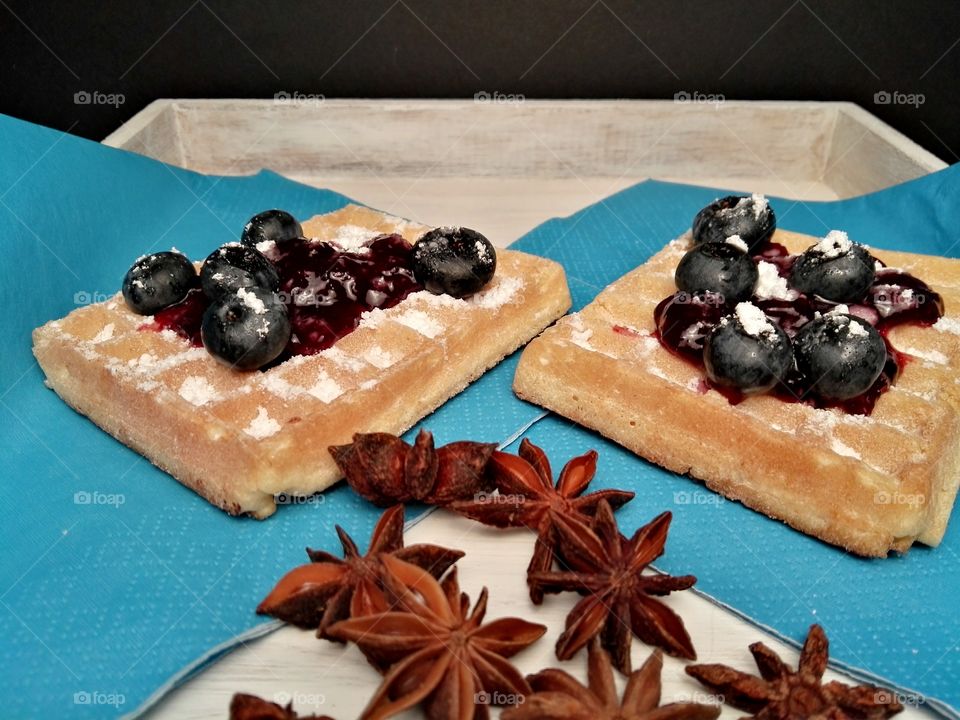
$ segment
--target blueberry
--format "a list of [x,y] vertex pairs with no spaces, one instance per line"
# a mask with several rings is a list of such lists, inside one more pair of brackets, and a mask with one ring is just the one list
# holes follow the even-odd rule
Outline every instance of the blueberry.
[[679,289],[690,293],[709,292],[721,296],[723,301],[732,303],[750,298],[758,281],[758,268],[748,255],[733,245],[724,242],[697,245],[686,253],[676,268],[675,275],[676,284]]
[[758,308],[750,303],[740,303],[733,314],[725,316],[707,337],[704,346],[704,361],[708,377],[718,385],[735,387],[747,393],[760,393],[771,389],[781,380],[792,366],[793,356],[790,340],[783,330]]
[[795,354],[798,370],[808,379],[811,388],[816,394],[828,399],[845,400],[864,393],[873,385],[882,371],[887,359],[886,345],[879,333],[865,320],[851,315],[830,313],[805,325],[794,339]]
[[259,287],[275,292],[279,287],[279,276],[273,264],[262,254],[254,248],[232,243],[220,247],[206,258],[200,272],[200,281],[204,292],[210,299],[214,300],[228,293],[235,293],[239,287]]
[[413,249],[413,269],[417,281],[433,294],[446,294],[458,298],[470,295],[480,290],[493,277],[496,267],[496,251],[488,239],[476,231],[466,228],[441,227],[427,232],[418,240]]
[[751,196],[729,196],[716,200],[698,213],[693,221],[692,234],[695,243],[723,242],[732,235],[739,235],[748,246],[751,253],[756,253],[770,238],[776,227],[776,215],[763,195],[755,194]]
[[122,294],[130,309],[141,315],[151,315],[184,299],[191,288],[196,285],[197,272],[189,259],[177,252],[167,251],[152,254],[139,258],[126,273],[122,285]]
[[251,370],[259,368],[277,358],[283,351],[291,337],[291,327],[285,306],[278,295],[261,287],[242,288],[214,300],[204,313],[201,329],[202,340],[205,347],[220,362],[238,370]]
[[865,247],[848,239],[846,233],[832,230],[823,240],[807,249],[796,259],[791,270],[790,282],[795,288],[808,295],[817,295],[833,302],[848,303],[860,301],[873,282],[876,274],[874,260]]
[[259,243],[272,240],[278,244],[303,237],[302,227],[293,215],[285,211],[277,209],[272,209],[260,213],[252,217],[246,224],[242,232],[240,242],[246,246],[255,247]]

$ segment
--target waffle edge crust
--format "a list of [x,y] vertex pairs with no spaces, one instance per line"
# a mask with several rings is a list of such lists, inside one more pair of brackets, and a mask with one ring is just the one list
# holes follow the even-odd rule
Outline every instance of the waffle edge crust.
[[[653,311],[659,301],[676,291],[673,271],[691,242],[689,234],[671,242],[647,262],[606,287],[584,310],[567,316],[528,345],[520,359],[514,382],[517,395],[597,431],[652,462],[705,483],[707,487],[797,529],[859,555],[882,557],[893,551],[904,552],[916,541],[935,547],[944,535],[960,479],[960,260],[872,249],[872,253],[889,266],[903,268],[926,282],[944,297],[946,315],[932,327],[902,326],[891,329],[888,337],[896,349],[911,356],[895,386],[880,397],[871,416],[857,416],[763,396],[750,397],[735,406],[704,384],[702,370],[668,352],[654,336]],[[773,239],[796,254],[818,239],[778,229]]]
[[[294,358],[264,372],[239,373],[220,364],[202,348],[195,348],[171,331],[157,332],[139,329],[148,319],[130,312],[119,293],[105,302],[82,307],[33,331],[34,353],[51,387],[67,404],[227,513],[269,517],[276,509],[277,497],[307,496],[331,486],[341,476],[326,448],[349,442],[356,432],[402,433],[570,309],[570,297],[562,267],[554,261],[498,248],[498,268],[485,290],[466,300],[416,291],[391,309],[368,312],[357,329],[320,354]],[[429,228],[355,205],[303,222],[305,236],[332,240],[345,228],[400,234],[412,243]]]

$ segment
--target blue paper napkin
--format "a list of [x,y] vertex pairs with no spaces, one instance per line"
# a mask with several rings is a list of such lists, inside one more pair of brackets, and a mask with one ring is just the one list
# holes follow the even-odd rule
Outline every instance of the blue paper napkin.
[[[279,206],[302,218],[336,209],[350,201],[338,193],[306,187],[267,172],[248,178],[207,177],[16,120],[0,117],[0,240],[4,267],[0,327],[4,350],[0,371],[0,510],[3,551],[0,555],[0,692],[4,717],[115,717],[135,710],[232,646],[239,636],[263,633],[265,621],[252,611],[283,571],[305,561],[304,545],[340,552],[332,526],[339,522],[363,546],[380,512],[341,486],[302,505],[283,507],[266,522],[227,517],[74,412],[46,387],[31,352],[31,330],[84,304],[115,293],[128,266],[140,254],[174,246],[199,259],[223,242],[236,239],[246,219],[262,209]],[[424,421],[441,443],[460,438],[505,442],[542,413],[513,399],[510,386],[516,358],[509,359]]]
[[[956,611],[960,589],[960,521],[954,518],[939,548],[914,547],[906,556],[877,560],[862,560],[804,535],[733,502],[726,501],[697,484],[644,461],[596,434],[553,415],[535,425],[526,435],[543,446],[556,462],[594,447],[600,452],[597,485],[635,490],[638,497],[617,513],[623,527],[631,530],[668,508],[675,513],[668,545],[660,566],[668,572],[697,575],[697,588],[785,638],[800,644],[810,624],[817,621],[827,630],[834,662],[865,678],[898,686],[907,702],[927,701],[937,710],[956,718],[960,707],[960,615]],[[548,221],[514,244],[515,248],[552,257],[565,265],[577,309],[588,303],[603,287],[641,263],[671,239],[686,231],[697,210],[726,191],[651,181],[634,186],[566,218]],[[875,247],[957,257],[960,247],[960,164],[903,185],[858,198],[835,202],[803,202],[771,198],[780,227],[821,236],[833,228],[846,230],[852,238]],[[701,661],[712,661],[704,652]]]

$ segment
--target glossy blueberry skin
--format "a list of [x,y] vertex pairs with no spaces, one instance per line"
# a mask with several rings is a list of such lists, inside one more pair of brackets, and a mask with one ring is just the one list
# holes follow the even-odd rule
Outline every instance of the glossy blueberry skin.
[[[235,369],[244,370],[255,370],[276,359],[284,350],[291,336],[291,327],[288,317],[286,307],[275,293],[260,287],[244,288],[213,301],[204,313],[201,329],[201,335],[204,347],[220,362]],[[250,294],[265,305],[262,312],[251,306],[249,300],[244,301],[245,294]]]
[[675,273],[675,281],[678,289],[694,294],[705,292],[718,294],[727,304],[749,299],[752,295],[758,281],[758,271],[756,265],[748,255],[732,245],[724,242],[697,245],[687,252],[678,264]]
[[[803,327],[794,339],[794,346],[797,368],[808,380],[812,391],[826,399],[844,400],[855,397],[867,391],[874,383],[882,371],[887,359],[887,349],[883,338],[869,323],[855,316],[831,313],[809,323]],[[866,333],[852,334],[849,329],[851,324],[858,324]]]
[[273,241],[280,245],[287,241],[303,237],[302,227],[293,215],[285,211],[277,209],[272,209],[260,213],[252,217],[245,225],[241,235],[240,242],[244,245],[255,248],[258,243],[268,241]]
[[467,228],[448,228],[442,227],[426,232],[413,247],[413,270],[417,281],[433,294],[446,294],[458,298],[468,296],[482,289],[493,277],[496,267],[496,250],[487,238],[478,232]]
[[[721,243],[733,235],[739,235],[743,241],[747,243],[750,253],[756,253],[770,238],[776,228],[776,216],[770,204],[755,218],[753,200],[746,196],[727,196],[719,199],[700,210],[693,221],[692,232],[694,243]],[[737,208],[738,203],[746,197],[747,199],[743,206]]]
[[861,245],[853,243],[848,252],[835,258],[828,258],[810,249],[798,256],[791,269],[790,282],[793,287],[807,295],[816,295],[837,303],[853,303],[862,299],[873,282],[876,274],[874,260],[867,250]]
[[774,323],[775,333],[756,337],[747,334],[734,315],[729,315],[707,336],[704,346],[704,362],[707,374],[711,381],[719,385],[738,388],[745,393],[761,393],[772,389],[792,367],[793,355],[790,340],[781,328]]
[[209,255],[204,262],[200,274],[200,281],[203,291],[212,301],[228,293],[235,293],[238,287],[259,287],[275,292],[279,287],[279,276],[275,267],[265,256],[254,248],[234,243],[222,246]]
[[128,307],[135,312],[142,315],[152,315],[159,311],[184,299],[191,288],[195,287],[197,280],[197,274],[193,264],[183,255],[177,252],[165,251],[145,256],[137,260],[126,273],[122,285],[122,293]]

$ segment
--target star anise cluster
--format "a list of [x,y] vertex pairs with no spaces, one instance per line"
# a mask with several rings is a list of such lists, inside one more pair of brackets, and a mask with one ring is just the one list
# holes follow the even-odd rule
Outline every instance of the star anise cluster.
[[355,434],[351,444],[330,447],[329,451],[350,487],[362,497],[379,506],[386,506],[414,501],[435,505],[446,505],[453,501],[472,497],[481,491],[490,489],[484,470],[495,448],[494,444],[465,441],[450,443],[436,450],[431,432],[421,430],[412,446],[397,436],[385,433]]
[[[367,554],[361,555],[352,539],[338,525],[337,529],[344,551],[343,560],[323,551],[307,550],[312,561],[287,573],[258,607],[258,613],[269,614],[307,628],[317,627],[317,635],[331,640],[355,642],[371,664],[387,676],[362,717],[386,718],[422,702],[429,718],[471,719],[488,717],[488,705],[517,703],[530,689],[524,678],[507,659],[540,638],[547,628],[515,617],[484,624],[488,593],[485,588],[472,612],[468,597],[460,592],[455,563],[464,553],[426,544],[403,547],[403,505],[386,510],[374,529]],[[291,709],[247,696],[236,696],[235,705],[243,720],[297,718]]]
[[558,658],[568,660],[598,634],[620,670],[629,674],[632,635],[675,656],[693,659],[697,656],[681,618],[654,597],[689,588],[697,581],[695,577],[644,573],[648,565],[663,554],[671,516],[666,512],[638,530],[628,541],[620,532],[612,511],[632,499],[635,494],[620,490],[606,490],[583,494],[596,472],[597,453],[593,450],[566,463],[554,485],[550,463],[543,450],[524,438],[516,455],[497,451],[492,454],[487,469],[498,493],[478,499],[452,502],[447,508],[483,523],[498,527],[526,527],[538,533],[535,549],[526,574],[532,602],[539,604],[545,593],[576,591],[585,596],[568,615],[565,630],[555,646]]
[[829,644],[821,625],[813,624],[809,630],[796,671],[786,665],[776,653],[762,642],[751,644],[750,649],[759,671],[759,677],[719,664],[696,664],[685,667],[687,673],[724,698],[727,703],[758,718],[782,720],[843,720],[888,718],[902,711],[903,707],[892,692],[870,685],[851,686],[835,681],[824,683],[823,678],[829,659]]
[[327,628],[332,624],[347,617],[372,613],[386,608],[383,592],[383,560],[388,557],[397,558],[422,568],[439,578],[462,556],[463,552],[428,544],[419,544],[403,547],[404,510],[402,505],[397,505],[383,513],[373,531],[367,552],[362,556],[352,538],[338,525],[336,529],[343,549],[342,559],[324,551],[306,549],[311,562],[297,567],[285,574],[257,608],[257,613],[269,615],[304,628],[317,629],[318,636],[326,637]]
[[[501,715],[507,720],[559,719],[594,720],[714,720],[719,708],[695,703],[660,704],[662,653],[656,649],[639,670],[631,672],[630,650],[633,636],[674,656],[695,660],[696,654],[681,618],[658,598],[693,587],[697,578],[647,571],[665,549],[672,514],[663,512],[628,538],[621,533],[612,510],[633,498],[633,493],[613,489],[583,494],[595,474],[597,455],[592,451],[568,461],[554,485],[549,461],[541,449],[524,439],[516,457],[480,443],[453,443],[435,451],[431,434],[421,431],[412,447],[391,434],[356,435],[352,444],[330,449],[351,485],[359,493],[378,504],[412,499],[444,505],[472,519],[498,527],[525,527],[537,533],[537,545],[526,574],[532,601],[541,602],[545,593],[576,592],[582,596],[570,612],[555,648],[558,658],[565,661],[589,644],[587,687],[559,669],[547,669],[525,679],[508,659],[542,637],[546,627],[518,618],[505,618],[484,624],[488,595],[485,587],[472,611],[468,596],[460,591],[455,563],[464,553],[432,545],[403,546],[403,505],[395,505],[381,516],[364,556],[352,539],[337,525],[344,557],[307,549],[311,562],[286,573],[257,610],[318,631],[319,637],[353,642],[385,678],[362,714],[362,718],[387,718],[421,704],[430,719],[469,720],[488,717],[490,704],[514,705]],[[750,646],[761,676],[755,677],[722,665],[689,665],[685,670],[734,706],[769,720],[834,720],[887,718],[903,709],[892,693],[867,685],[851,687],[838,682],[822,683],[829,650],[822,628],[814,624],[806,640],[797,672],[787,667],[775,653],[760,642]],[[234,720],[296,720],[294,709],[238,693],[230,707]],[[622,700],[615,692],[613,666],[629,676]]]
[[500,715],[503,720],[713,720],[721,714],[719,706],[690,702],[678,702],[660,705],[661,693],[662,654],[656,649],[640,668],[629,675],[622,699],[617,695],[610,655],[603,649],[598,639],[594,638],[589,646],[588,665],[588,685],[584,686],[565,671],[553,668],[543,670],[527,678],[533,690],[523,704],[506,710]]
[[[555,560],[560,559],[557,526],[558,518],[576,518],[588,524],[602,499],[616,509],[635,497],[633,492],[609,489],[583,495],[596,472],[597,453],[593,450],[572,459],[563,467],[555,486],[549,460],[541,448],[524,438],[520,445],[518,455],[495,451],[486,469],[499,493],[478,499],[452,502],[448,507],[455,512],[485,524],[501,528],[526,527],[537,534],[534,551],[527,569],[528,574],[551,569]],[[536,605],[543,601],[542,589],[530,582],[530,598]]]
[[362,714],[362,718],[387,718],[421,703],[430,720],[466,720],[489,717],[488,704],[509,704],[520,702],[531,689],[524,677],[507,659],[539,639],[546,630],[545,626],[516,618],[506,618],[483,624],[488,601],[485,587],[471,612],[468,596],[460,591],[455,567],[439,581],[423,569],[388,555],[383,560],[386,571],[386,589],[392,609],[344,620],[331,626],[327,631],[331,637],[354,642],[374,666],[389,668],[381,685]]
[[556,651],[559,660],[569,659],[599,633],[603,647],[612,652],[614,665],[625,674],[631,670],[630,649],[632,635],[675,656],[695,660],[696,654],[681,617],[657,598],[692,587],[697,580],[693,575],[673,576],[662,573],[646,573],[647,566],[663,554],[671,518],[670,512],[663,513],[638,529],[630,539],[621,534],[609,503],[601,500],[591,525],[572,517],[559,517],[556,524],[562,554],[568,569],[534,572],[529,575],[531,586],[547,593],[574,591],[584,595],[567,617],[565,628],[557,642]]

